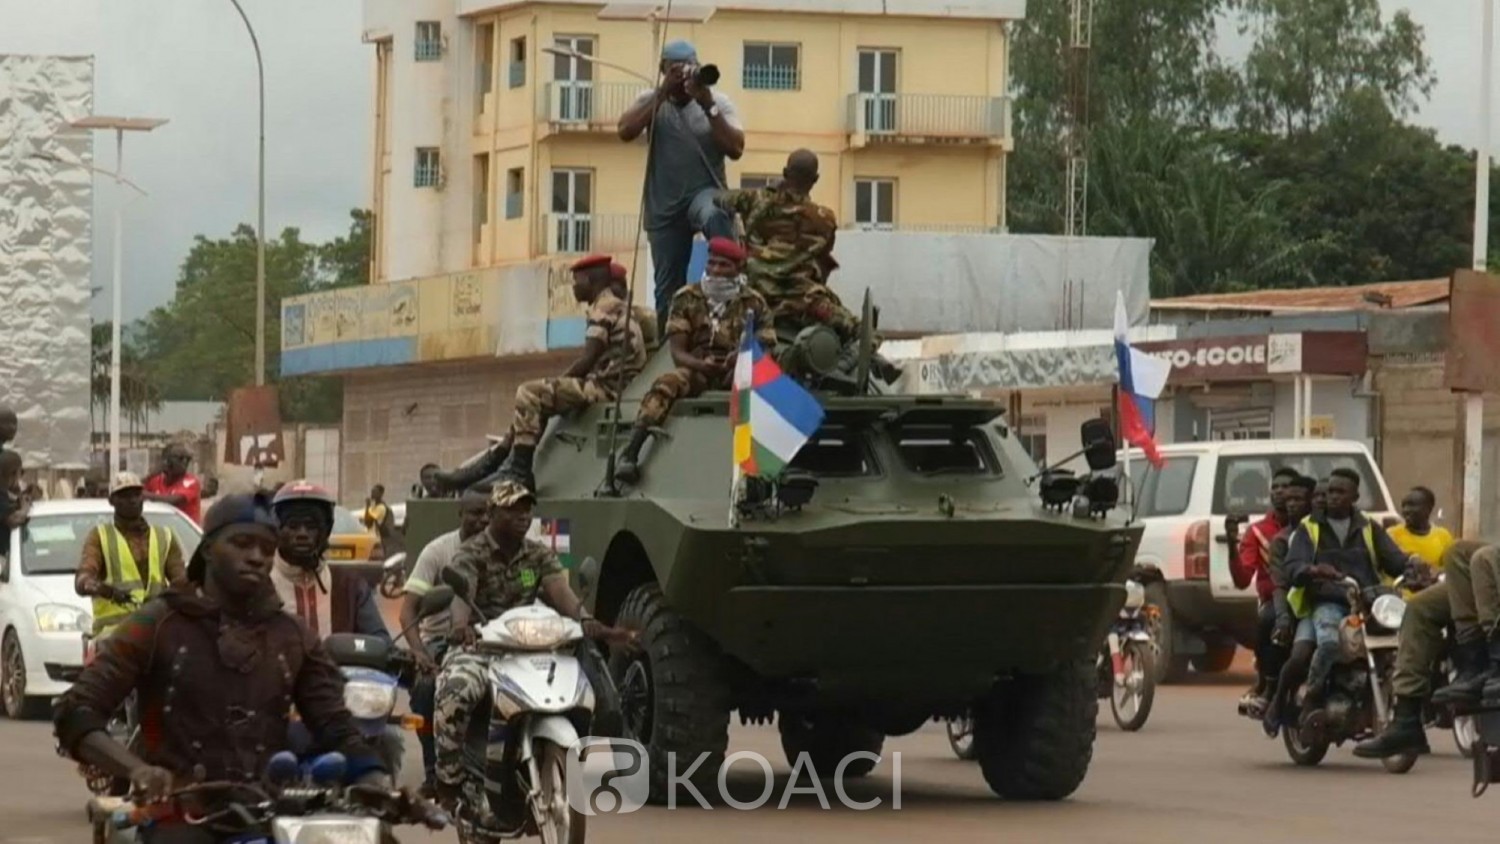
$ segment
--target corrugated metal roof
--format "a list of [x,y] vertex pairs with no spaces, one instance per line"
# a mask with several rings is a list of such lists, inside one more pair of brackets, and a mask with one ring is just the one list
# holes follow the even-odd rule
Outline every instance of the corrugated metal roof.
[[1202,295],[1154,300],[1150,303],[1153,310],[1254,311],[1270,312],[1340,310],[1384,310],[1388,306],[1370,299],[1389,297],[1389,310],[1444,303],[1449,299],[1449,278],[1426,280],[1386,282],[1353,286],[1261,290],[1242,293]]

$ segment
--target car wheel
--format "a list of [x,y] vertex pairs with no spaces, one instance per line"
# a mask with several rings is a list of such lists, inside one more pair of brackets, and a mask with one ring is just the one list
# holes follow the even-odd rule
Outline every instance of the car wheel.
[[6,632],[0,651],[0,697],[7,717],[12,720],[36,719],[45,714],[46,700],[28,700],[26,696],[26,666],[18,638],[13,629]]

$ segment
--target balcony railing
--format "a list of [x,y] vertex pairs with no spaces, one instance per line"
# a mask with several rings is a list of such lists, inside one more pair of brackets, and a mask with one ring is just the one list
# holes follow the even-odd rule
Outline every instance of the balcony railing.
[[639,216],[632,214],[551,214],[546,216],[545,240],[541,251],[546,254],[574,254],[626,250],[634,247],[639,235]]
[[879,138],[984,139],[1004,139],[1010,137],[1009,98],[959,95],[891,94],[856,93],[848,97],[848,129],[851,134]]
[[595,128],[613,131],[618,119],[635,101],[644,89],[642,85],[634,83],[608,83],[577,81],[552,81],[545,86],[542,108],[542,119],[554,125],[582,128]]
[[908,233],[961,234],[1008,234],[1008,229],[1004,227],[973,224],[960,224],[956,223],[942,224],[871,223],[865,223],[850,221],[840,227],[848,230],[901,232]]

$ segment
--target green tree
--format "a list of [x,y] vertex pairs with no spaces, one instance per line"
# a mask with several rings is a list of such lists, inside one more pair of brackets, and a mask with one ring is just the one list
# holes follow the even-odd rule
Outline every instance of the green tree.
[[[153,367],[143,360],[143,356],[128,328],[121,336],[120,398],[122,422],[133,431],[147,429],[151,413],[160,411],[163,393]],[[93,324],[91,332],[91,430],[96,434],[109,431],[112,379],[112,322]]]
[[[253,228],[242,224],[227,238],[213,239],[200,235],[182,263],[173,301],[152,311],[140,324],[144,357],[167,398],[186,400],[223,399],[232,389],[254,383],[256,238]],[[304,242],[298,230],[290,227],[266,244],[266,365],[268,382],[279,386],[283,419],[290,422],[335,422],[342,416],[342,387],[338,379],[319,377],[280,379],[280,302],[285,297],[362,283],[368,279],[369,214],[355,210],[349,233],[323,245]]]

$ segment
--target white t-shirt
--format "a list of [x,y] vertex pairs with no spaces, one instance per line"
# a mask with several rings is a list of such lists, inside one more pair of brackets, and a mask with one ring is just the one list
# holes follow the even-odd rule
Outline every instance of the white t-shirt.
[[[419,555],[416,563],[406,580],[404,588],[405,593],[420,596],[424,595],[438,583],[441,572],[449,565],[462,544],[459,529],[438,536],[427,544]],[[451,612],[446,610],[421,620],[418,629],[423,642],[429,645],[445,640],[451,629]]]

